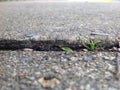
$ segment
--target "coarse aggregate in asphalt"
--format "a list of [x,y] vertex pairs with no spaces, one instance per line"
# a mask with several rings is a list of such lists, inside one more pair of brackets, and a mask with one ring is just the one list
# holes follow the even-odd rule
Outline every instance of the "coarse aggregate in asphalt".
[[0,90],[120,90],[120,81],[116,77],[116,71],[117,65],[116,61],[118,52],[68,52],[44,52],[30,51],[24,50],[26,51],[0,51]]

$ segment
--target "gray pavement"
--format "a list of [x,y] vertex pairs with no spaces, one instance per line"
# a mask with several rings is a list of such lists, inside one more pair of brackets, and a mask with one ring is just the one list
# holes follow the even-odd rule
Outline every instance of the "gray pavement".
[[[53,2],[49,3],[45,2],[0,2],[0,48],[6,46],[5,50],[12,50],[14,47],[16,51],[0,51],[0,90],[119,90],[120,88],[120,66],[119,62],[120,52],[89,52],[85,49],[84,52],[57,52],[52,51],[48,52],[42,52],[35,51],[28,47],[32,44],[37,47],[41,46],[43,48],[49,47],[50,43],[41,43],[38,41],[47,41],[45,40],[55,41],[55,40],[59,41],[63,40],[64,41],[77,42],[81,41],[85,42],[87,38],[88,39],[92,38],[105,40],[109,41],[113,40],[114,42],[119,41],[120,37],[120,15],[120,5],[117,3],[76,3],[60,2],[62,3]],[[32,43],[26,40],[31,40],[31,39],[36,41]],[[27,48],[23,47],[23,43],[28,46]],[[17,42],[14,40],[23,40]],[[60,41],[55,43],[60,44]],[[115,49],[111,51],[116,51]],[[48,44],[48,46],[45,45]],[[23,49],[21,50],[17,49]]]
[[16,40],[27,40],[31,39],[39,41],[40,40],[65,40],[78,42],[78,39],[84,41],[88,38],[94,38],[106,40],[106,39],[115,41],[120,39],[120,35],[120,7],[119,3],[80,3],[60,2],[62,3],[53,2],[49,3],[45,2],[34,2],[30,1],[32,2],[1,2],[0,5],[0,36],[1,40],[5,39]]
[[[117,65],[117,58],[120,59],[117,54],[119,54],[120,56],[120,53],[114,52],[71,52],[67,53],[63,52],[43,52],[29,51],[25,50],[27,51],[0,51],[0,90],[120,90],[120,80],[116,78],[116,74],[120,72],[120,71],[116,71],[116,68],[120,68]],[[120,73],[118,77],[120,78]]]

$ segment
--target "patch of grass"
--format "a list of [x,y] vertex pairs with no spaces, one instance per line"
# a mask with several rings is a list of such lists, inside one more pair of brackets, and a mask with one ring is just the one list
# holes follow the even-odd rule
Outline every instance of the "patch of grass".
[[61,49],[64,51],[68,52],[72,52],[73,50],[71,48],[67,47],[62,47]]
[[88,42],[89,43],[85,44],[82,45],[90,51],[99,50],[103,48],[100,46],[101,41],[93,40],[88,40]]

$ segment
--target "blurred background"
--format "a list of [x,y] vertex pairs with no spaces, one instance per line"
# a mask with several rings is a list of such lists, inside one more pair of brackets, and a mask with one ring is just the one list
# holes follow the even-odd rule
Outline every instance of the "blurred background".
[[70,2],[120,2],[120,0],[0,0],[1,1],[45,1],[52,2],[50,1],[61,2],[65,2],[63,1],[67,2],[65,1]]

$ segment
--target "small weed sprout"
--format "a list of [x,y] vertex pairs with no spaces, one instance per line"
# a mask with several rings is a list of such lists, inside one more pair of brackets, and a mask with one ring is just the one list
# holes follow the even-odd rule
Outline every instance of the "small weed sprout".
[[84,47],[91,51],[96,50],[102,48],[98,45],[102,42],[101,41],[91,40],[89,40],[87,45],[83,43]]

